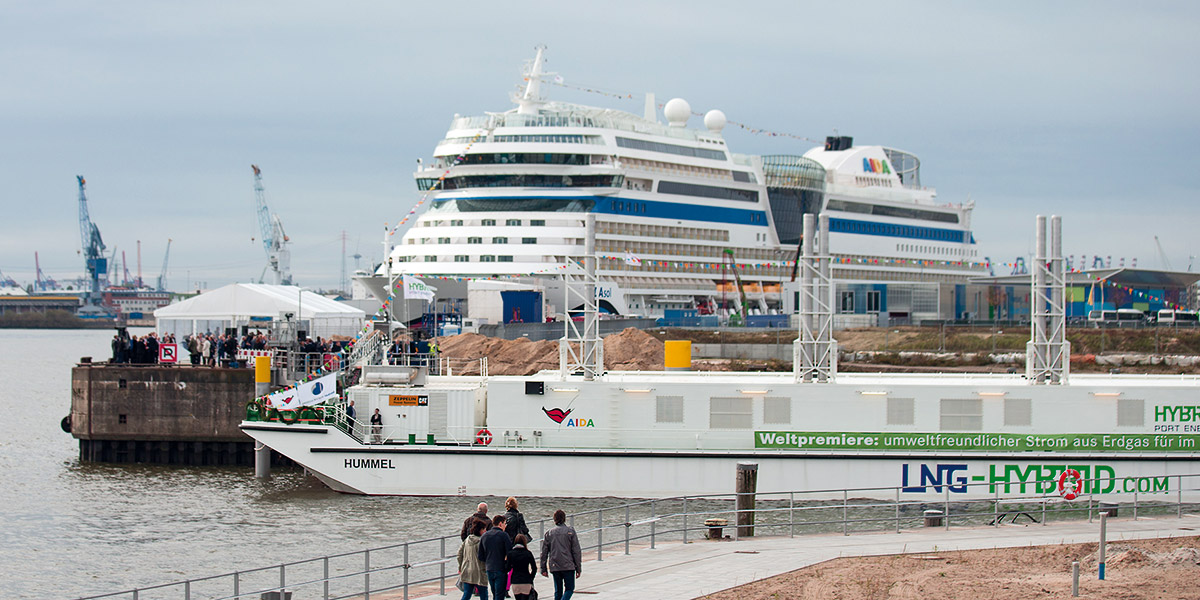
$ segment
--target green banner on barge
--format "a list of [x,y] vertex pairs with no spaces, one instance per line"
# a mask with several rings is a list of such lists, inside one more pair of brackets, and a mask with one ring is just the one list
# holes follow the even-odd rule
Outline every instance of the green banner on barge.
[[1200,446],[1200,435],[1126,434],[1032,434],[984,433],[810,432],[756,431],[755,436],[755,447],[761,449],[887,451],[929,451],[1012,452],[1032,451],[1051,452],[1116,452],[1151,453],[1195,452]]

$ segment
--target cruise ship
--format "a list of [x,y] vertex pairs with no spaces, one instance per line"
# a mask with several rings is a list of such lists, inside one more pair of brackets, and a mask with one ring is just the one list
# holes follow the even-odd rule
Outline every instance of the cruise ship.
[[644,115],[549,100],[545,91],[562,80],[545,70],[545,47],[539,47],[510,110],[478,116],[455,116],[430,160],[422,162],[415,174],[423,211],[390,252],[392,275],[553,281],[564,264],[583,254],[588,213],[593,214],[601,309],[613,314],[660,317],[672,309],[693,309],[699,314],[736,315],[787,314],[795,311],[792,282],[804,213],[829,215],[836,309],[844,324],[870,325],[960,316],[963,300],[954,298],[955,287],[987,271],[971,231],[972,203],[938,203],[934,189],[922,185],[919,160],[914,154],[884,146],[854,144],[851,137],[835,136],[802,154],[753,156],[732,153],[721,133],[729,122],[719,109],[696,114],[684,99],[675,98],[660,106],[647,94]]

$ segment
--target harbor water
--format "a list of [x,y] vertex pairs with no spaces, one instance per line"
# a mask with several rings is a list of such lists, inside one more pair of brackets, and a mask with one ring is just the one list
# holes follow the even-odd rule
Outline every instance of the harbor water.
[[[110,354],[111,330],[0,330],[0,405],[7,431],[0,438],[0,553],[0,598],[69,598],[161,583],[455,533],[481,499],[502,512],[503,499],[480,496],[485,490],[458,497],[368,497],[337,494],[297,469],[276,469],[268,481],[255,480],[251,468],[122,465],[79,462],[77,441],[59,428],[70,407],[70,369],[83,355],[104,361]],[[620,500],[524,498],[520,507],[530,520],[544,518],[558,507],[571,512],[620,504]]]

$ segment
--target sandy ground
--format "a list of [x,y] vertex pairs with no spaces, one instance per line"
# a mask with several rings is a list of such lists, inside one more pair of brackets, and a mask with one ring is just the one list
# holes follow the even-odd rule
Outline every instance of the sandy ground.
[[1071,562],[1080,561],[1080,598],[1175,600],[1200,597],[1200,537],[1124,541],[1108,544],[1106,581],[1097,580],[1097,543],[1069,545],[836,559],[704,597],[713,600],[736,600],[834,599],[838,600],[931,599],[1012,600],[1034,598],[1071,598]]

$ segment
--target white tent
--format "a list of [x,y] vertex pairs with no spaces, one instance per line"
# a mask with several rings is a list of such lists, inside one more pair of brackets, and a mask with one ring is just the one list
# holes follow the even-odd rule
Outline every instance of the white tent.
[[158,331],[179,336],[196,333],[223,332],[225,328],[247,325],[264,327],[268,321],[289,319],[299,321],[302,329],[306,329],[309,337],[315,338],[336,335],[355,336],[360,332],[365,322],[364,311],[293,286],[236,283],[154,310]]

